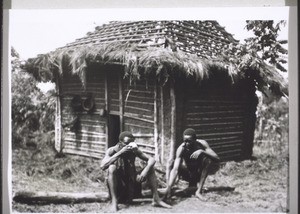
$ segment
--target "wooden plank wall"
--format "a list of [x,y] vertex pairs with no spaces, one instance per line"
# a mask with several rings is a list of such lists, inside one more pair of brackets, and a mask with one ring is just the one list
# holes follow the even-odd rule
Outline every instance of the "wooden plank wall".
[[121,69],[123,68],[120,67],[119,70],[114,69],[115,70],[109,70],[107,71],[108,85],[108,100],[110,113],[115,114],[120,114],[119,109],[120,111],[120,107],[119,90],[119,75],[121,75]]
[[192,96],[188,98],[186,106],[185,119],[185,128],[189,127],[195,129],[198,138],[206,140],[214,151],[219,155],[222,160],[229,160],[241,158],[245,131],[245,121],[247,102],[246,100],[237,99],[232,96],[207,96],[203,95],[201,96]]
[[[87,76],[87,81],[86,88],[83,88],[81,82],[77,76],[68,76],[64,77],[61,87],[61,101],[63,132],[62,142],[63,152],[99,158],[101,158],[105,152],[106,142],[106,118],[100,115],[100,111],[105,107],[104,74],[98,70],[92,71]],[[80,112],[75,112],[70,104],[75,95],[80,95],[82,100],[86,99],[89,93],[93,93],[95,101],[95,108],[93,112],[82,111]],[[77,128],[74,129],[72,121],[77,121]]]
[[128,82],[124,82],[123,90],[124,106],[124,130],[131,131],[134,135],[136,137],[136,141],[139,146],[141,150],[150,155],[155,155],[154,134],[154,83],[149,81],[139,81],[139,82],[131,84]]

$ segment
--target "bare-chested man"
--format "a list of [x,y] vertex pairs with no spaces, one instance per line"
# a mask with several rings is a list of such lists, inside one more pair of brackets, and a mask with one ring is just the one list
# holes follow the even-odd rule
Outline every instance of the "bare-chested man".
[[164,199],[170,198],[171,190],[172,186],[173,186],[178,175],[184,180],[189,181],[189,187],[197,187],[195,194],[199,199],[204,200],[202,194],[202,190],[203,186],[208,174],[214,174],[219,168],[219,164],[220,160],[217,154],[209,147],[208,143],[204,140],[200,140],[196,138],[196,133],[194,129],[189,128],[185,130],[183,134],[183,138],[184,142],[179,146],[176,152],[176,156],[172,170],[171,170]]
[[[153,197],[153,205],[168,208],[172,207],[171,206],[162,201],[159,197],[157,190],[157,179],[154,168],[155,161],[153,158],[149,157],[140,150],[134,142],[134,136],[129,132],[122,132],[119,137],[119,142],[114,146],[109,148],[106,152],[104,159],[102,160],[101,167],[104,170],[108,169],[108,186],[110,195],[112,202],[112,211],[118,211],[118,203],[129,203],[135,198],[141,196],[141,182],[147,181],[152,191]],[[146,166],[138,176],[136,171],[135,160],[137,156],[142,160],[147,162]]]

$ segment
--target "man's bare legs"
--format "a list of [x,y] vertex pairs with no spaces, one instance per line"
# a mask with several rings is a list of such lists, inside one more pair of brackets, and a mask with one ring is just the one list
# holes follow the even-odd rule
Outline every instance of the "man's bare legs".
[[110,165],[108,169],[108,185],[111,197],[111,211],[114,212],[118,211],[118,207],[117,192],[117,186],[116,169],[117,169],[115,165]]
[[154,168],[150,169],[148,175],[147,180],[152,192],[153,198],[152,206],[158,206],[166,208],[171,208],[171,206],[161,200],[158,193],[157,188],[157,178],[155,172]]
[[211,167],[212,162],[211,160],[207,158],[208,159],[203,160],[203,167],[201,171],[199,183],[198,181],[198,188],[195,193],[195,196],[201,200],[206,200],[203,197],[202,192],[203,186],[208,175],[209,169],[210,165]]

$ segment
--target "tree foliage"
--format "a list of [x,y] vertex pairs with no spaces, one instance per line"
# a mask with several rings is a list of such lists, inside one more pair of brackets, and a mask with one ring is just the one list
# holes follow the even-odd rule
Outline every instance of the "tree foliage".
[[247,21],[245,28],[255,33],[252,37],[247,38],[244,43],[233,44],[225,48],[221,57],[223,62],[229,65],[229,68],[241,73],[239,74],[244,78],[250,78],[255,81],[257,89],[266,95],[271,94],[278,98],[282,96],[288,96],[288,89],[287,80],[282,76],[281,72],[286,70],[283,65],[288,61],[284,60],[287,56],[287,50],[283,47],[286,41],[278,40],[279,32],[281,27],[285,22],[281,21],[276,24],[272,21]]
[[21,145],[26,145],[30,141],[30,137],[36,133],[44,133],[50,131],[54,129],[54,119],[55,101],[51,91],[46,94],[42,93],[37,86],[37,82],[34,77],[26,72],[24,72],[20,69],[21,61],[18,53],[12,48],[11,54],[12,60],[11,87],[12,101],[11,105],[12,113],[12,138],[14,146]]
[[[246,29],[253,32],[254,36],[249,38],[245,39],[245,44],[241,45],[243,52],[241,55],[242,59],[250,53],[252,60],[259,58],[267,63],[276,67],[279,71],[284,72],[288,71],[283,66],[288,62],[286,60],[288,52],[284,47],[288,40],[278,40],[279,33],[286,24],[286,22],[284,21],[275,22],[271,20],[269,21],[257,21],[246,21]],[[276,99],[268,94],[264,93],[259,96],[260,100],[257,110],[257,123],[255,135],[255,141],[262,147],[263,144],[272,143],[267,146],[274,148],[278,153],[287,150],[288,134],[288,123],[289,119],[288,114],[288,98],[284,97]]]
[[261,54],[262,59],[274,66],[281,71],[286,72],[287,70],[282,65],[287,63],[286,56],[288,52],[282,45],[287,44],[287,40],[279,40],[278,37],[282,27],[286,26],[286,21],[280,21],[276,23],[272,20],[265,21],[259,20],[253,21],[246,21],[246,30],[254,32],[254,37],[247,38],[245,41],[247,46]]

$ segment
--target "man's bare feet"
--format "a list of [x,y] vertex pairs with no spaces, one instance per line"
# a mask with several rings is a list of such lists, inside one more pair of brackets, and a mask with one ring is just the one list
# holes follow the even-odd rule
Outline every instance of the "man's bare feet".
[[153,201],[152,204],[154,206],[166,208],[170,208],[172,207],[168,204],[160,200],[156,201]]
[[197,192],[196,190],[195,195],[198,199],[202,201],[206,201],[205,197],[198,191]]

